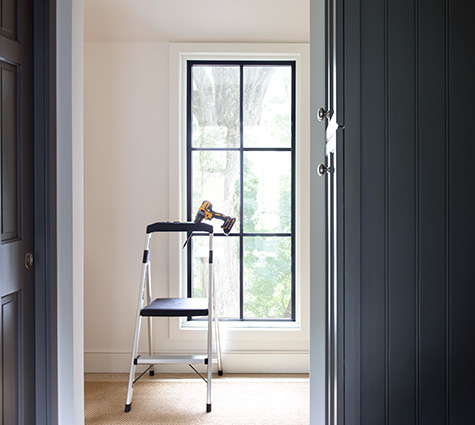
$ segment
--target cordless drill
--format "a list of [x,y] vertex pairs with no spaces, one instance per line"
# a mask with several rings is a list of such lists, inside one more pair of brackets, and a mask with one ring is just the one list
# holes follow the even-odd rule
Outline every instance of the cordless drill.
[[229,234],[236,220],[237,219],[220,213],[214,212],[212,209],[212,204],[208,201],[204,200],[199,208],[194,221],[196,223],[200,223],[204,220],[210,220],[216,218],[225,221],[221,227],[226,235]]

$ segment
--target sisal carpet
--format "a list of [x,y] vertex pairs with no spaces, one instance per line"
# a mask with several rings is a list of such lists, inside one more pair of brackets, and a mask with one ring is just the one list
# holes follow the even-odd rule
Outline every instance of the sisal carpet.
[[129,413],[124,412],[127,384],[125,379],[100,380],[100,378],[86,379],[85,386],[85,425],[120,424],[198,425],[202,424],[237,425],[309,425],[309,379],[305,376],[280,377],[277,375],[253,377],[249,375],[234,375],[213,378],[212,395],[212,413],[206,413],[206,384],[199,378],[146,378],[136,383],[134,387],[132,409]]

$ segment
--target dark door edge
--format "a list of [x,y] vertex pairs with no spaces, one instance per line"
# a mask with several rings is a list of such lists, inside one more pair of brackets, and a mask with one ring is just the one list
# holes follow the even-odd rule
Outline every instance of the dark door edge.
[[57,378],[56,333],[57,324],[56,315],[56,186],[56,89],[56,52],[56,0],[34,0],[34,125],[35,189],[35,369],[36,425],[56,425],[58,420],[57,414],[58,408]]

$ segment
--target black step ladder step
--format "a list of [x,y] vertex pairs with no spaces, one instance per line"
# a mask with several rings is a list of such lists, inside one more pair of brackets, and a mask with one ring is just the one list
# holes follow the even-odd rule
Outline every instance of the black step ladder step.
[[140,315],[148,317],[175,317],[198,316],[208,316],[208,299],[204,298],[158,298],[142,309]]

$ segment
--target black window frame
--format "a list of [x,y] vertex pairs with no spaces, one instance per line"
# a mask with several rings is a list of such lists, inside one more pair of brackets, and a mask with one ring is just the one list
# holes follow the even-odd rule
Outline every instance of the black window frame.
[[[239,237],[240,300],[240,318],[221,318],[219,320],[249,322],[296,322],[296,316],[296,186],[296,60],[187,60],[186,73],[186,199],[186,213],[187,221],[192,221],[197,211],[192,211],[192,151],[240,151],[240,203],[239,207],[240,225],[239,231],[234,230],[227,236],[221,233],[215,233],[214,237]],[[235,148],[200,148],[192,146],[192,69],[194,65],[240,66],[240,146]],[[243,74],[245,66],[291,66],[291,146],[286,148],[243,147]],[[264,152],[268,151],[273,152],[286,151],[291,153],[291,227],[290,232],[275,233],[261,232],[247,233],[243,231],[243,165],[244,151]],[[291,237],[291,318],[244,318],[244,237]],[[193,269],[192,258],[193,238],[189,238],[186,254],[187,258],[187,296],[192,297],[193,291],[192,284]],[[188,320],[197,320],[189,317]]]

